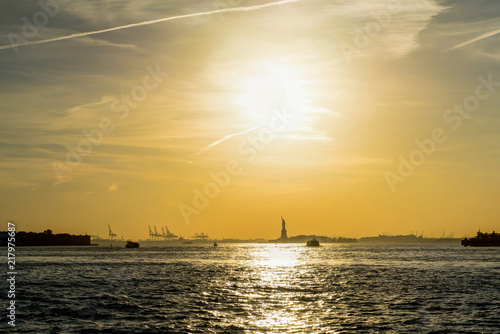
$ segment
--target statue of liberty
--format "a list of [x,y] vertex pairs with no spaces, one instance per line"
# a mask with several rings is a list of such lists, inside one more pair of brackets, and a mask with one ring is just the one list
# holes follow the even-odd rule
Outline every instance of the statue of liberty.
[[286,227],[285,229],[285,224],[286,224],[284,219],[282,218],[284,217],[281,217],[282,221],[282,223],[281,238],[279,239],[288,239],[287,234]]

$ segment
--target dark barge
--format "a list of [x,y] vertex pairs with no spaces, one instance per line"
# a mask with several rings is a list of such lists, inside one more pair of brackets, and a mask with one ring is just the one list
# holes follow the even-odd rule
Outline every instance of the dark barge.
[[461,242],[462,246],[484,247],[500,247],[500,234],[494,232],[490,233],[483,233],[479,231],[478,231],[476,236],[468,239],[469,238],[464,238]]

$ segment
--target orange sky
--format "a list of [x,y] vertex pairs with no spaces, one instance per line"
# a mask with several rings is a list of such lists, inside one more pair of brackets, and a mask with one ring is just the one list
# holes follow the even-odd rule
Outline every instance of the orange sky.
[[[0,110],[0,221],[14,220],[21,230],[85,233],[107,237],[108,223],[121,238],[147,238],[148,226],[168,226],[171,231],[186,238],[202,231],[214,238],[277,238],[281,228],[280,215],[286,219],[289,235],[314,234],[359,237],[382,233],[405,234],[417,230],[430,237],[454,232],[457,237],[500,228],[500,186],[498,137],[500,90],[499,23],[493,13],[499,9],[492,1],[474,5],[467,2],[403,1],[395,8],[386,1],[357,0],[345,3],[326,1],[287,1],[263,8],[264,1],[242,1],[238,11],[208,13],[233,6],[201,1],[132,1],[115,8],[110,1],[87,4],[77,2],[62,5],[35,34],[27,34],[22,19],[44,10],[36,3],[26,6],[12,4],[2,12],[6,31],[12,33],[1,40]],[[179,19],[97,33],[91,32],[175,16]],[[52,39],[77,33],[87,36],[56,41]],[[11,41],[41,42],[10,48]],[[184,18],[193,13],[208,14]]]

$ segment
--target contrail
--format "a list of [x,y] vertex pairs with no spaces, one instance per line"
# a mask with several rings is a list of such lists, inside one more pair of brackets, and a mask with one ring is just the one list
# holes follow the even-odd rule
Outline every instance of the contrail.
[[104,33],[123,29],[127,29],[142,26],[180,19],[209,15],[227,12],[232,12],[251,11],[269,7],[281,5],[300,1],[302,0],[280,0],[282,1],[273,2],[265,4],[245,7],[240,7],[228,8],[204,12],[195,13],[175,16],[159,19],[130,24],[126,25],[99,30],[73,34],[49,39],[34,41],[28,41],[20,43],[0,46],[0,50],[22,47],[32,45],[44,44],[64,40]]
[[220,139],[210,144],[204,148],[202,149],[197,153],[195,155],[199,154],[204,151],[216,146],[225,141],[230,139],[235,136],[241,135],[252,131],[258,128],[260,128],[260,126],[258,126],[236,133],[227,135]]
[[467,41],[454,46],[448,49],[444,50],[445,52],[459,48],[476,42],[495,35],[500,33],[500,29],[486,33]]

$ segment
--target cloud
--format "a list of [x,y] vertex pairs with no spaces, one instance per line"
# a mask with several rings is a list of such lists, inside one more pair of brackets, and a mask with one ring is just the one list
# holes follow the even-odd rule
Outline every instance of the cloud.
[[446,8],[433,1],[428,1],[424,4],[418,1],[401,1],[397,10],[391,10],[390,1],[378,1],[356,0],[340,4],[336,3],[330,4],[326,11],[329,16],[334,18],[343,29],[344,37],[342,41],[343,46],[347,44],[354,50],[359,49],[354,58],[363,58],[370,57],[378,59],[382,56],[387,56],[396,58],[405,57],[420,46],[418,37],[421,31],[427,28],[432,19]]
[[78,199],[81,198],[91,195],[95,192],[91,191],[89,192],[87,192],[77,197]]
[[109,186],[108,190],[112,192],[117,190],[118,188],[119,187],[115,184],[111,184],[113,185]]
[[73,34],[44,40],[30,41],[14,44],[0,46],[0,50],[2,50],[32,45],[36,45],[54,42],[81,37],[99,34],[119,30],[154,24],[173,20],[189,18],[208,15],[218,14],[226,12],[249,11],[257,10],[273,6],[277,6],[300,1],[301,0],[283,0],[281,1],[273,2],[265,4],[245,7],[226,8],[217,10],[181,15],[174,16],[153,20],[146,21],[125,25],[105,29]]

